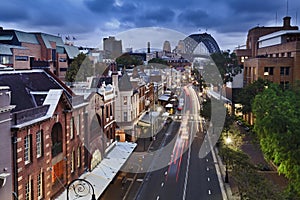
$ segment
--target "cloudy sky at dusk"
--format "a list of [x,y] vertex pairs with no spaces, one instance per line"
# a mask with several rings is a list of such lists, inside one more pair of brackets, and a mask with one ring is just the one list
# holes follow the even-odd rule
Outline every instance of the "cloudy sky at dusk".
[[287,14],[292,17],[292,25],[300,25],[300,0],[289,0],[287,5],[287,0],[249,0],[245,1],[239,0],[162,0],[57,0],[11,0],[1,2],[0,13],[0,25],[5,29],[15,29],[23,31],[45,32],[56,35],[60,34],[64,38],[68,35],[76,38],[75,45],[81,46],[98,47],[104,37],[111,35],[118,35],[123,32],[137,28],[148,27],[152,27],[165,28],[177,31],[185,35],[198,32],[206,32],[211,34],[217,41],[221,49],[225,50],[229,49],[233,50],[236,46],[244,44],[248,30],[258,25],[263,26],[278,25],[282,25],[282,18]]

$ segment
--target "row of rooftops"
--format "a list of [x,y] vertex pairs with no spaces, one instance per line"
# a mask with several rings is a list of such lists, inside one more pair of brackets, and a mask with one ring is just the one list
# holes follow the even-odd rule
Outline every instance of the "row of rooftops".
[[21,43],[26,43],[38,45],[41,45],[39,41],[37,36],[40,36],[42,40],[43,44],[48,49],[52,49],[51,43],[55,43],[57,49],[61,49],[62,50],[64,49],[69,58],[72,59],[78,55],[79,51],[78,47],[64,44],[62,37],[44,33],[30,32],[26,32],[15,30],[6,30],[0,29],[0,54],[5,55],[12,55],[12,51],[11,50],[12,48],[17,49],[15,48],[22,49],[26,49],[26,47],[21,46]]

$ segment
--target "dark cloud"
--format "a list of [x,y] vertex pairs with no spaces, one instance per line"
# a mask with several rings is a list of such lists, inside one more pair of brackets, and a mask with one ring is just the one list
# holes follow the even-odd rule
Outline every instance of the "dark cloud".
[[[29,29],[57,32],[74,33],[89,33],[97,31],[111,34],[131,28],[150,26],[169,28],[188,34],[191,32],[205,29],[212,30],[218,33],[223,33],[227,34],[237,32],[247,34],[247,31],[258,24],[263,25],[275,24],[275,16],[277,12],[278,22],[286,15],[286,1],[280,0],[250,0],[246,1],[238,0],[175,0],[89,0],[81,0],[77,1],[67,0],[44,0],[40,1],[32,0],[11,0],[1,2],[0,15],[0,24],[14,23],[18,27],[26,27]],[[289,14],[295,19],[295,14],[300,8],[300,1],[289,1]]]
[[139,16],[135,18],[135,23],[136,25],[141,27],[150,26],[156,26],[159,24],[161,25],[169,23],[171,24],[175,16],[175,12],[172,10],[168,8],[164,7],[164,8],[153,9],[149,9],[139,15]]

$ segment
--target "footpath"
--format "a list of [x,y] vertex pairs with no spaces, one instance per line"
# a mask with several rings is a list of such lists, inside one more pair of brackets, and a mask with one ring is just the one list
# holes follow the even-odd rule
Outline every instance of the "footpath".
[[[263,175],[263,176],[281,189],[283,190],[287,185],[288,181],[283,175],[279,175],[275,166],[265,160],[262,151],[261,151],[259,146],[254,140],[250,132],[245,132],[241,127],[240,130],[245,136],[243,140],[243,145],[241,146],[241,150],[249,156],[251,164],[255,165],[253,166],[258,166],[260,169],[259,173]],[[227,200],[239,200],[240,198],[238,191],[238,188],[236,184],[232,178],[231,177],[230,179],[231,175],[229,171],[229,183],[222,182],[227,196]],[[214,150],[217,156],[218,166],[219,164],[221,174],[223,178],[223,182],[224,181],[225,173],[225,165],[218,154],[218,150],[217,147],[214,147]]]

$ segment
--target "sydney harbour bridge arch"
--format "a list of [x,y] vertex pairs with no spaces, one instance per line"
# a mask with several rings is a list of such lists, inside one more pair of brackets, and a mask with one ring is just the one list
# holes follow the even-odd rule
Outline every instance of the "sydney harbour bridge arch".
[[209,34],[207,33],[204,33],[200,34],[192,34],[184,39],[183,41],[185,45],[185,53],[188,54],[193,54],[194,51],[198,45],[199,44],[202,42],[205,46],[210,54],[217,53],[221,52],[220,51],[220,49],[217,43],[213,37]]

